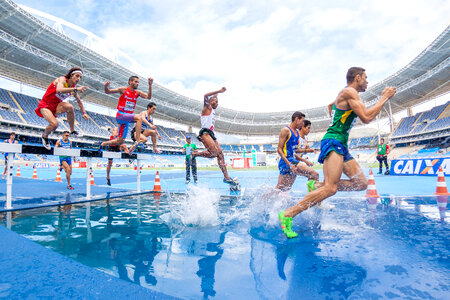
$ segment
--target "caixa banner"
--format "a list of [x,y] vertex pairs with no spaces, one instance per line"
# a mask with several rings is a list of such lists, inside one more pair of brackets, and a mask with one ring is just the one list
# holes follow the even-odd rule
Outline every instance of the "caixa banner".
[[436,176],[439,168],[441,165],[445,176],[450,175],[450,157],[445,158],[434,158],[412,159],[406,159],[392,160],[391,162],[390,175],[411,175],[432,176]]

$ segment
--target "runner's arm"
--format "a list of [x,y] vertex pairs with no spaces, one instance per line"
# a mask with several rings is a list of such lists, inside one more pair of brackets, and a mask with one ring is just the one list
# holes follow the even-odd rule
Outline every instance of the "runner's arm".
[[150,100],[152,97],[152,90],[153,78],[149,77],[148,80],[149,90],[148,88],[148,93],[145,93],[141,91],[138,91],[139,96],[145,99],[146,99]]
[[61,147],[60,146],[60,140],[57,140],[56,144],[55,142],[55,148]]
[[85,109],[84,108],[83,102],[82,101],[80,97],[77,93],[74,93],[74,96],[77,101],[77,102],[82,113],[83,118],[86,120],[88,120],[89,117]]
[[357,91],[353,89],[346,89],[343,96],[347,99],[348,104],[351,108],[361,120],[363,123],[367,124],[371,122],[379,113],[384,105],[396,92],[396,88],[392,87],[386,87],[383,91],[381,96],[377,103],[371,107],[367,109],[361,99],[360,99]]
[[281,159],[283,159],[290,168],[291,164],[284,154],[283,149],[283,147],[286,142],[288,138],[289,133],[289,129],[285,127],[283,127],[280,133],[278,147],[277,146],[277,151]]
[[77,92],[84,92],[87,90],[87,86],[73,87],[65,87],[66,80],[65,77],[58,77],[54,82],[54,83],[56,87],[56,93],[73,93],[75,96]]
[[217,95],[218,93],[222,93],[226,91],[226,88],[224,87],[220,88],[222,89],[212,92],[210,92],[204,95],[204,106],[209,106],[210,102],[210,99],[209,98],[214,95]]
[[334,105],[335,101],[334,101],[328,105],[328,109],[330,117],[331,117],[333,105]]
[[127,87],[122,87],[111,89],[109,87],[110,82],[108,80],[104,85],[104,90],[106,94],[110,94],[117,93],[123,94],[126,88]]

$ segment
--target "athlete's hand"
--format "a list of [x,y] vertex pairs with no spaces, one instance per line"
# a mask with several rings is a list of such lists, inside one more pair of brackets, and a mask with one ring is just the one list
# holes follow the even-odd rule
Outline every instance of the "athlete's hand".
[[77,91],[81,93],[83,93],[89,88],[86,86],[81,86],[77,88]]
[[148,83],[150,87],[151,86],[153,82],[153,78],[149,77],[148,79]]
[[162,138],[159,134],[157,135],[159,140],[163,139]]
[[224,87],[222,87],[220,91],[221,93],[222,91],[222,93],[226,91],[226,88]]
[[83,113],[83,117],[86,121],[87,120],[89,119],[89,115],[85,112]]
[[108,93],[109,91],[109,86],[110,82],[108,81],[104,83],[104,89],[105,93]]
[[387,98],[385,99],[390,99],[396,92],[396,88],[394,87],[386,87],[383,91],[381,95],[381,96]]
[[294,175],[297,175],[298,174],[298,170],[296,166],[297,165],[291,164],[290,167],[290,169]]
[[304,162],[310,167],[314,166],[313,165],[313,163],[309,161]]

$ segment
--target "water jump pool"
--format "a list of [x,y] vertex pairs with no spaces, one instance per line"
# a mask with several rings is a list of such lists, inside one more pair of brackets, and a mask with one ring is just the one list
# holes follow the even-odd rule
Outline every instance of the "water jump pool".
[[[325,201],[322,206],[313,208],[299,215],[294,222],[294,228],[299,234],[298,238],[287,240],[278,228],[277,213],[282,209],[298,201],[305,191],[304,180],[299,179],[291,193],[275,197],[264,197],[265,192],[273,185],[276,171],[262,172],[241,172],[242,182],[246,189],[242,195],[229,196],[222,190],[213,173],[199,185],[181,186],[182,177],[169,179],[167,191],[163,196],[150,194],[79,204],[74,204],[12,212],[11,229],[33,241],[85,265],[149,289],[180,298],[246,299],[250,298],[271,299],[341,299],[345,298],[364,299],[398,298],[417,299],[444,299],[449,297],[450,283],[448,276],[450,265],[450,232],[446,212],[448,198],[432,196],[436,178],[402,177],[375,177],[381,199],[366,199],[363,192],[343,192]],[[178,193],[183,186],[186,193]],[[4,216],[2,225],[7,225]]]

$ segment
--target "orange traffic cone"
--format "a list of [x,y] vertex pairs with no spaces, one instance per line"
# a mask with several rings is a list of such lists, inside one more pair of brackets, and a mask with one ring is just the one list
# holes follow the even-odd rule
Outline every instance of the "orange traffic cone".
[[91,168],[90,173],[91,178],[90,181],[90,185],[95,185],[94,181],[93,172]]
[[37,174],[36,166],[34,166],[34,171],[33,172],[32,179],[38,179]]
[[62,182],[61,177],[60,169],[58,166],[57,171],[57,173],[55,181],[58,182]]
[[442,166],[440,166],[438,172],[438,179],[437,183],[436,190],[435,194],[438,195],[450,195],[450,194],[447,189],[445,178],[443,171]]
[[377,192],[374,179],[373,172],[370,168],[369,173],[368,186],[366,192],[366,197],[375,197],[379,198],[380,197],[377,193]]
[[20,167],[21,166],[18,166],[16,174],[17,177],[20,177],[21,176]]
[[159,171],[157,171],[155,179],[155,182],[153,190],[155,192],[160,192],[162,191],[160,183]]

